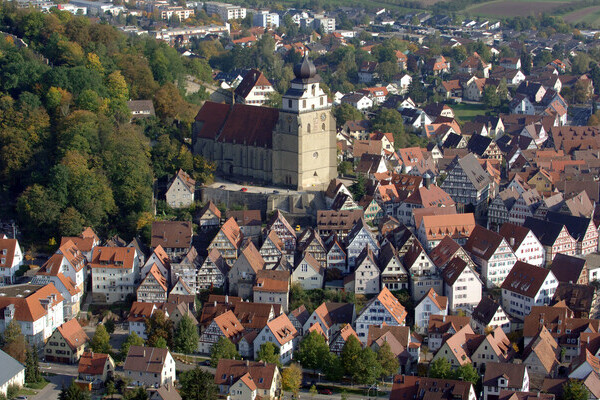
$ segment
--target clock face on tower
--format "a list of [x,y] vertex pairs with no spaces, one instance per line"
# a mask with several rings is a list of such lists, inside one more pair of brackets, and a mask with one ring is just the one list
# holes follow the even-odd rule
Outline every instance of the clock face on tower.
[[321,115],[321,120],[324,121],[326,120],[326,115],[327,114],[323,113]]

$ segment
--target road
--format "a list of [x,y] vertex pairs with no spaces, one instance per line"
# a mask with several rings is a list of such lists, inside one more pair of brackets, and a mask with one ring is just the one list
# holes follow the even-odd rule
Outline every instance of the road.
[[58,400],[59,393],[63,387],[68,387],[77,375],[77,365],[72,365],[52,363],[40,363],[40,369],[44,372],[54,374],[45,378],[51,382],[34,396],[30,397],[30,400]]
[[215,182],[208,187],[215,188],[222,188],[223,190],[234,191],[234,192],[241,191],[242,188],[246,188],[246,193],[279,194],[295,194],[306,193],[293,190],[283,189],[274,187],[264,186],[253,186],[251,182],[244,184],[240,184],[232,182],[227,181],[220,177],[215,177]]

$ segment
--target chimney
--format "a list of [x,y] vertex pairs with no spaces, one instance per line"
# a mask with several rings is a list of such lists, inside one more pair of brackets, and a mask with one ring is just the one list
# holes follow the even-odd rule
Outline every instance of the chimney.
[[511,247],[513,247],[515,244],[515,239],[514,237],[510,237],[509,242]]
[[245,360],[247,361],[245,363],[248,368],[249,366],[249,360]]
[[225,303],[228,304],[229,303],[228,300],[228,295],[225,295]]
[[214,303],[214,307],[218,306],[217,305],[217,301],[215,299]]
[[430,189],[428,188],[430,187],[432,178],[430,174],[427,171],[423,177],[423,179],[424,185],[426,189]]

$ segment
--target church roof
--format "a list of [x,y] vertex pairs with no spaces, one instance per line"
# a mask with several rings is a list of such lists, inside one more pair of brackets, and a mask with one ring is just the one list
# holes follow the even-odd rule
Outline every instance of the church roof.
[[196,137],[216,140],[217,142],[238,143],[261,147],[272,148],[272,135],[279,117],[279,110],[266,107],[258,107],[241,104],[229,105],[216,103],[207,101],[200,110],[195,119],[198,122],[203,122]]

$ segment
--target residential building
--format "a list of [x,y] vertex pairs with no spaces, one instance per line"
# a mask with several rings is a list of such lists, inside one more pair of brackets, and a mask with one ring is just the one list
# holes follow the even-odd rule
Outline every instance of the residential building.
[[286,314],[281,314],[268,322],[259,333],[254,340],[254,357],[256,360],[262,344],[269,342],[274,343],[279,350],[279,359],[282,364],[286,364],[292,360],[294,350],[295,350],[299,336],[297,331],[289,319]]
[[66,258],[60,254],[54,254],[47,262],[43,264],[34,277],[31,282],[32,284],[41,285],[52,283],[62,296],[64,300],[64,316],[68,318],[75,316],[79,313],[82,294],[82,290],[76,286],[75,282],[70,278],[66,276],[60,271],[64,268],[68,268],[68,266],[63,267]]
[[400,361],[400,371],[407,372],[414,369],[420,360],[420,351],[422,339],[418,334],[412,333],[409,327],[403,326],[388,326],[384,324],[379,326],[373,325],[369,327],[367,346],[376,352],[386,343],[388,344],[391,352]]
[[291,278],[292,283],[299,283],[305,290],[318,289],[322,289],[325,278],[325,268],[309,253],[305,252],[300,256],[296,257],[297,261],[292,273]]
[[549,304],[558,286],[556,278],[550,270],[525,263],[517,261],[502,285],[502,304],[505,311],[510,315],[521,320],[530,313],[533,306],[545,305]]
[[596,252],[598,248],[598,232],[592,218],[574,216],[549,210],[546,215],[546,220],[555,223],[564,225],[569,233],[576,241],[576,254],[581,255],[585,255],[591,253]]
[[278,28],[280,23],[279,14],[265,10],[262,10],[257,13],[253,15],[253,25],[256,26],[268,28]]
[[490,196],[493,194],[491,190],[493,182],[489,175],[482,167],[473,154],[469,154],[461,158],[456,158],[447,169],[447,176],[441,187],[445,192],[449,194],[454,201],[465,206],[469,205],[473,207],[475,215],[480,216],[487,210],[487,206]]
[[78,379],[82,381],[92,383],[92,384],[100,382],[104,384],[108,379],[113,377],[115,373],[115,362],[109,354],[97,353],[86,351],[80,356],[78,367]]
[[465,381],[443,379],[403,375],[395,375],[394,381],[390,395],[390,400],[402,400],[406,399],[423,400],[428,399],[451,400],[476,400],[477,397],[472,383]]
[[101,247],[99,246],[94,248],[92,260],[88,267],[91,269],[92,289],[92,297],[94,302],[107,303],[112,303],[126,300],[127,296],[135,294],[136,289],[139,283],[140,275],[140,269],[139,260],[135,248],[129,247]]
[[169,314],[164,303],[153,303],[136,301],[131,304],[127,319],[129,334],[136,333],[136,335],[145,340],[148,338],[146,332],[146,319],[150,318],[156,311],[163,312],[168,319]]
[[574,256],[570,256],[562,254],[557,254],[551,264],[550,269],[559,283],[568,283],[586,285],[589,283],[589,272],[588,272],[586,260]]
[[180,169],[169,184],[166,193],[166,200],[168,205],[173,208],[186,208],[192,205],[194,201],[194,196],[196,181],[190,177],[190,175]]
[[17,239],[9,239],[5,236],[0,239],[0,276],[5,284],[10,284],[14,283],[14,278],[16,272],[22,264],[23,260],[23,254]]
[[[282,395],[281,386],[281,375],[277,366],[273,364],[252,361],[220,359],[215,374],[215,384],[218,386],[220,395],[231,395],[235,388],[234,384],[248,373],[256,387],[256,391],[257,395],[264,399],[274,400]],[[250,397],[245,397],[242,399],[247,399]]]
[[245,298],[250,298],[252,295],[252,290],[256,277],[256,273],[264,268],[265,263],[262,257],[252,242],[249,242],[242,251],[238,259],[237,259],[228,273],[228,289],[230,294]]
[[415,329],[421,332],[426,332],[426,327],[428,327],[431,314],[432,315],[439,315],[443,316],[448,315],[448,298],[445,296],[441,296],[432,289],[430,289],[427,293],[418,303],[415,308]]
[[[264,236],[267,236],[271,231],[275,231],[278,237],[283,241],[285,253],[289,256],[293,255],[296,249],[296,232],[289,223],[283,214],[280,210],[276,209],[272,217],[268,222],[266,228],[264,232]],[[289,261],[293,261],[290,257]]]
[[198,254],[196,248],[192,246],[188,253],[178,262],[171,263],[171,271],[170,280],[171,292],[179,281],[183,282],[178,285],[185,285],[188,292],[194,295],[198,292],[198,271],[202,265],[201,263],[202,259]]
[[20,284],[0,287],[0,309],[4,310],[4,318],[0,320],[0,332],[4,332],[10,322],[14,320],[19,323],[23,335],[30,345],[41,345],[46,341],[64,320],[64,299],[52,283],[44,285]]
[[471,311],[481,302],[483,284],[478,274],[466,261],[459,257],[454,257],[446,266],[442,272],[442,278],[444,282],[444,293],[448,299],[449,303],[449,310],[452,312],[458,312],[459,309]]
[[330,210],[319,210],[317,213],[317,227],[319,235],[323,237],[327,237],[332,234],[336,234],[339,241],[342,243],[358,221],[363,217],[364,211],[359,209],[357,210],[344,210],[340,211]]
[[171,260],[175,261],[186,254],[187,254],[191,247],[191,242],[193,233],[191,221],[156,221],[152,223],[151,246],[154,249],[160,245],[166,252]]
[[499,234],[504,237],[504,238],[512,249],[518,261],[526,262],[526,263],[537,266],[541,266],[545,265],[545,252],[543,246],[530,228],[507,222],[500,227]]
[[[440,358],[444,358],[448,360],[452,368],[468,364],[473,364],[473,360],[471,358],[471,354],[475,349],[472,343],[482,343],[478,340],[478,335],[475,335],[470,325],[466,325],[445,341],[435,355],[432,361],[434,361]],[[471,346],[469,346],[469,342],[471,340]]]
[[205,290],[213,287],[222,288],[226,288],[226,284],[229,271],[229,266],[221,254],[217,247],[213,247],[209,252],[203,263],[197,270],[197,282],[196,287],[200,290]]
[[280,304],[283,312],[287,313],[289,304],[290,280],[290,272],[286,271],[258,270],[256,276],[256,283],[253,289],[253,301],[257,303]]
[[275,230],[271,230],[264,240],[261,247],[259,252],[264,259],[266,268],[271,268],[277,264],[282,257],[287,257],[287,253],[285,250],[284,244],[277,234]]
[[261,210],[227,210],[227,219],[231,217],[235,220],[245,238],[249,238],[257,243],[261,236],[262,223]]
[[7,396],[7,391],[10,386],[25,387],[25,366],[20,363],[0,349],[0,362],[3,367],[3,372],[2,377],[0,380],[0,394]]
[[544,257],[546,264],[550,264],[558,253],[559,254],[575,255],[576,253],[577,241],[569,233],[565,225],[535,218],[531,218],[527,217],[525,221],[524,226],[532,231],[543,246],[545,254]]
[[236,103],[254,106],[262,106],[269,101],[271,95],[275,90],[270,82],[263,73],[255,69],[252,69],[247,72],[242,81],[235,89]]
[[226,3],[214,2],[210,1],[205,3],[206,12],[209,16],[213,14],[219,15],[222,20],[226,22],[232,19],[244,19],[246,16],[246,8]]
[[409,285],[412,301],[418,302],[432,289],[437,293],[443,293],[443,283],[442,278],[438,269],[429,257],[421,245],[419,241],[414,241],[412,245],[404,256],[402,262],[410,275],[409,280]]
[[433,249],[441,242],[444,237],[448,236],[460,245],[464,245],[470,236],[472,231],[475,227],[475,217],[471,212],[466,214],[428,215],[423,216],[422,220],[417,229],[417,235],[419,239],[425,246],[429,250]]
[[221,216],[221,212],[213,202],[209,201],[201,210],[199,214],[199,229],[202,231],[207,230],[209,231],[218,229],[220,225]]
[[538,334],[526,346],[522,354],[523,365],[527,367],[528,373],[530,376],[534,374],[545,376],[555,376],[559,365],[559,346],[545,326],[542,326]]
[[166,278],[161,273],[156,264],[153,264],[149,272],[139,285],[136,291],[137,301],[142,302],[146,302],[157,303],[166,302],[168,291],[168,283]]
[[430,315],[429,323],[427,328],[428,340],[428,347],[430,351],[435,352],[440,348],[445,341],[471,322],[471,318],[466,316],[446,315]]
[[143,346],[130,346],[123,368],[124,375],[131,380],[131,384],[135,386],[151,386],[158,387],[169,384],[170,385],[174,384],[176,379],[176,371],[175,362],[168,349]]
[[501,304],[490,297],[483,297],[479,304],[474,309],[471,316],[471,323],[472,327],[476,333],[483,334],[488,329],[494,329],[501,327],[505,333],[511,332],[511,323]]
[[339,356],[340,356],[344,346],[351,336],[353,336],[360,341],[358,337],[351,324],[345,324],[339,331],[336,335],[333,335],[329,341],[330,351],[334,353]]
[[525,392],[529,392],[529,377],[526,366],[521,364],[494,362],[487,362],[485,373],[483,377],[483,400],[491,400],[499,395],[500,391]]
[[348,264],[348,268],[351,272],[355,269],[357,260],[364,248],[368,246],[376,257],[379,255],[380,246],[374,234],[363,218],[360,218],[349,233],[345,241]]
[[213,320],[203,332],[200,337],[198,352],[202,354],[210,354],[212,347],[221,337],[225,337],[235,343],[240,339],[244,331],[244,328],[232,310],[230,310],[215,317]]
[[308,332],[309,328],[315,324],[319,324],[327,339],[331,341],[331,340],[344,326],[353,324],[356,318],[355,305],[351,303],[343,303],[325,302],[316,308],[303,325],[303,331]]
[[344,278],[344,290],[358,294],[369,295],[379,293],[381,284],[380,280],[380,270],[377,261],[377,259],[370,247],[367,245],[363,250],[356,260],[356,266],[353,272]]
[[379,294],[368,302],[357,317],[354,326],[357,334],[362,343],[366,343],[368,330],[371,325],[380,325],[384,323],[391,326],[403,326],[408,313],[395,296],[384,286]]
[[408,289],[408,273],[401,262],[397,251],[391,242],[389,242],[382,246],[378,260],[381,273],[381,280],[382,286],[386,286],[389,290],[397,290]]
[[84,349],[89,340],[88,335],[84,332],[77,319],[71,319],[58,327],[52,334],[44,346],[44,357],[46,361],[73,364],[78,362],[84,351]]
[[476,264],[480,267],[482,280],[485,282],[486,287],[491,288],[501,286],[504,280],[516,262],[517,259],[512,249],[503,236],[476,224],[471,234],[464,247]]

